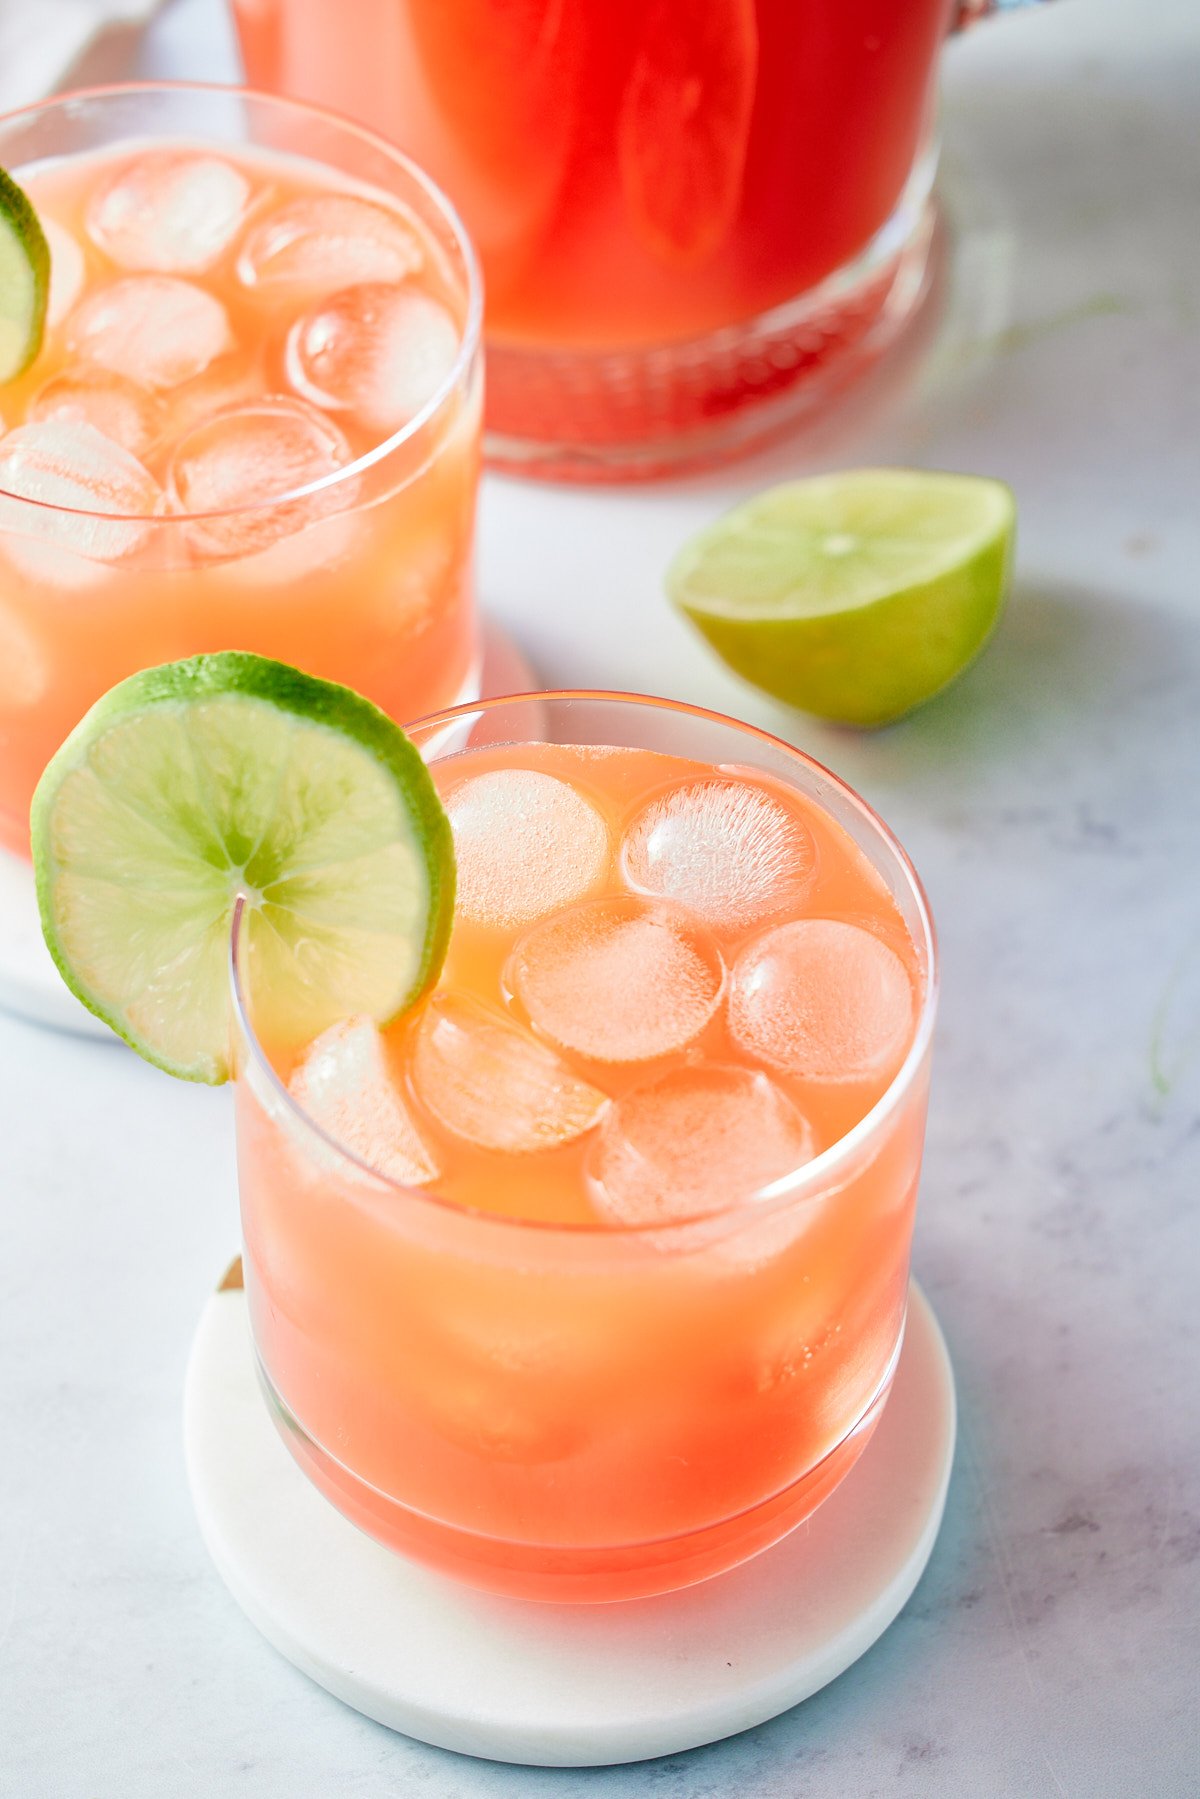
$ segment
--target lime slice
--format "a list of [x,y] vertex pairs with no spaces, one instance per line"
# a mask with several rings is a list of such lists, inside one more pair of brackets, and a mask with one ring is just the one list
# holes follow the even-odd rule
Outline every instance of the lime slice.
[[0,383],[6,383],[22,373],[36,357],[41,345],[45,321],[50,275],[50,251],[43,231],[29,198],[7,173],[0,168]]
[[364,1013],[382,1023],[404,1010],[434,981],[444,957],[453,910],[454,864],[449,825],[426,767],[404,733],[365,698],[279,663],[242,653],[223,653],[154,668],[122,682],[92,708],[44,770],[32,807],[32,841],[42,926],[51,953],[71,990],[146,1059],[182,1078],[218,1083],[229,1076],[228,954],[232,912],[239,894],[246,895],[246,974],[258,1022],[265,1005],[272,1031],[301,1042],[345,1017]]
[[617,157],[629,221],[644,244],[657,258],[679,267],[695,266],[709,258],[731,231],[741,201],[758,75],[759,35],[755,0],[649,0],[642,10],[639,39],[617,119]]
[[760,688],[799,708],[829,719],[862,726],[884,725],[931,697],[962,671],[987,641],[1002,608],[1010,573],[1015,523],[1015,499],[1003,483],[979,477],[902,470],[863,470],[816,477],[771,489],[737,508],[688,542],[667,571],[667,591],[732,669]]

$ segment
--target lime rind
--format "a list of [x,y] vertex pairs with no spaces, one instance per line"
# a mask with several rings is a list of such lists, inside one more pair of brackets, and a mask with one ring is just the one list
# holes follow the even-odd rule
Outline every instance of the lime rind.
[[230,652],[148,670],[120,684],[93,707],[50,762],[34,795],[31,822],[39,908],[48,948],[70,990],[145,1059],[181,1078],[218,1084],[230,1075],[227,970],[231,917],[239,893],[248,896],[245,940],[250,988],[267,1000],[279,1030],[308,1038],[349,1013],[366,1013],[382,1024],[406,1010],[436,978],[445,955],[453,915],[454,867],[450,828],[430,775],[415,747],[379,709],[353,691],[249,654]]
[[687,542],[671,564],[666,580],[673,592],[685,593],[690,603],[730,617],[806,618],[873,604],[905,588],[941,578],[1011,527],[1016,513],[1012,494],[1004,484],[983,478],[889,470],[866,470],[785,484],[743,503]]
[[41,347],[45,324],[50,278],[50,249],[35,210],[24,190],[0,168],[0,383],[7,383],[21,374],[35,359]]
[[988,478],[904,470],[861,470],[785,484],[746,502],[686,543],[667,570],[668,594],[731,668],[762,690],[821,717],[867,727],[891,722],[948,685],[979,654],[998,620],[1010,579],[1016,506],[1009,488]]

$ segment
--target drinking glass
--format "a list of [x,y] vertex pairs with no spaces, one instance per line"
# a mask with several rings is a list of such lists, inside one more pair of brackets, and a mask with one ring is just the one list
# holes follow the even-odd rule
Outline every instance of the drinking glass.
[[811,1513],[854,1466],[883,1410],[902,1345],[936,992],[936,953],[928,907],[911,864],[886,827],[844,783],[802,753],[755,729],[687,706],[637,697],[582,693],[493,701],[426,719],[412,733],[433,768],[475,745],[526,741],[639,748],[769,776],[828,814],[850,836],[894,903],[912,940],[921,988],[911,1048],[878,1102],[827,1149],[748,1201],[676,1223],[563,1225],[475,1210],[389,1179],[325,1132],[288,1091],[285,1056],[272,1040],[273,995],[254,991],[237,921],[232,944],[239,1180],[249,1318],[267,1401],[298,1465],[345,1516],[392,1549],[481,1587],[543,1600],[588,1601],[639,1597],[694,1583],[730,1568],[776,1541]]
[[[428,402],[400,429],[323,479],[218,511],[175,511],[126,517],[64,503],[51,473],[42,499],[0,493],[0,846],[27,856],[29,799],[45,763],[88,707],[115,682],[139,669],[206,651],[253,650],[356,687],[400,720],[478,696],[479,658],[471,564],[481,419],[480,284],[475,258],[454,210],[426,175],[398,151],[358,125],[295,102],[249,92],[162,84],[69,94],[0,119],[0,164],[22,177],[46,167],[69,195],[77,163],[81,188],[99,159],[149,148],[212,146],[234,163],[265,157],[330,195],[377,193],[417,224],[436,254],[459,334],[453,363]],[[155,396],[168,413],[193,398],[200,418],[237,403],[237,344],[187,387]],[[120,275],[60,220],[51,225],[52,270],[75,260],[83,298]],[[236,325],[233,252],[210,280],[224,287]],[[60,336],[71,318],[48,335],[48,355],[61,373]],[[8,427],[17,423],[12,394],[0,400]],[[335,263],[331,285],[342,287],[345,270]],[[35,363],[21,387],[43,379]]]

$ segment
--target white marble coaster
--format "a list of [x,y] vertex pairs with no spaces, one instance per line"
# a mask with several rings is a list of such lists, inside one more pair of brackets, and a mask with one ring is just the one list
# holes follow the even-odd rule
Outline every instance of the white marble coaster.
[[[118,1041],[106,1026],[82,1006],[62,981],[46,949],[41,933],[31,867],[25,859],[0,848],[0,1008],[48,1026],[113,1042]],[[484,696],[527,691],[537,685],[531,670],[519,649],[502,629],[494,623],[484,623],[484,655],[480,685]],[[467,698],[472,698],[476,683],[473,679]]]
[[278,1651],[336,1696],[393,1729],[440,1747],[495,1760],[550,1766],[588,1766],[633,1761],[689,1749],[761,1723],[804,1699],[843,1672],[877,1640],[907,1601],[927,1563],[942,1519],[955,1437],[954,1383],[947,1350],[932,1309],[914,1284],[906,1339],[889,1404],[859,1463],[814,1517],[784,1541],[728,1575],[654,1600],[588,1607],[543,1605],[482,1594],[404,1560],[360,1533],[306,1480],[280,1439],[257,1383],[241,1286],[214,1294],[200,1321],[185,1384],[184,1429],[188,1471],[201,1531],[219,1571],[243,1610]]

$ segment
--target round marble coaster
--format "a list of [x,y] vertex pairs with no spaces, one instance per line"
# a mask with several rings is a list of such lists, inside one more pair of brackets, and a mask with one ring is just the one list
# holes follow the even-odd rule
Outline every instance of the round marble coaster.
[[[118,1041],[107,1028],[76,1000],[62,981],[46,949],[41,933],[31,867],[26,860],[0,848],[0,1008],[44,1025],[112,1042]],[[531,670],[519,649],[498,625],[486,622],[484,629],[484,656],[480,686],[485,697],[527,691],[537,685]]]
[[337,1697],[393,1729],[440,1747],[501,1761],[550,1766],[593,1766],[673,1754],[738,1732],[789,1709],[843,1672],[876,1641],[906,1603],[930,1556],[943,1514],[955,1436],[954,1378],[939,1326],[919,1287],[912,1287],[906,1339],[889,1404],[857,1466],[812,1519],[779,1544],[728,1575],[654,1600],[588,1607],[541,1605],[480,1593],[406,1561],[358,1532],[308,1483],[277,1434],[257,1382],[237,1263],[202,1314],[185,1383],[184,1430],[188,1472],[201,1530],[219,1572],[249,1618],[281,1653]]

